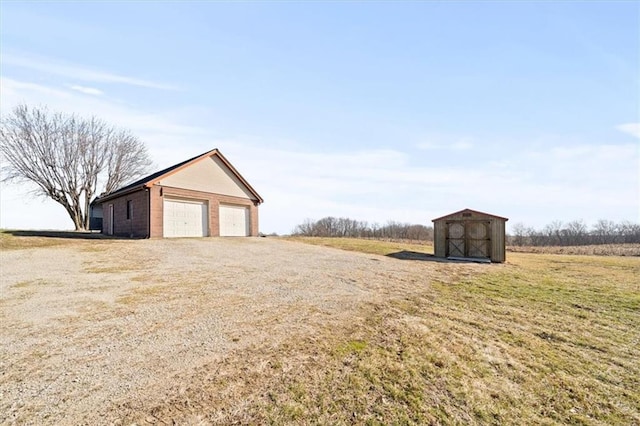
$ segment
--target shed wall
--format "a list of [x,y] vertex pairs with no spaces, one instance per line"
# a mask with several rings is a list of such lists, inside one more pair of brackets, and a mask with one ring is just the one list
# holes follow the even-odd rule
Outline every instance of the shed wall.
[[447,257],[447,249],[446,230],[448,222],[460,221],[461,222],[482,220],[490,222],[490,236],[491,240],[490,259],[493,262],[505,262],[506,258],[505,237],[505,219],[500,218],[490,215],[483,214],[473,211],[463,211],[440,218],[434,221],[434,255],[437,257]]
[[443,220],[434,222],[434,255],[437,257],[446,257],[446,232],[445,228],[447,223]]
[[492,233],[491,237],[492,245],[491,254],[492,252],[491,259],[494,262],[505,262],[506,258],[505,224],[505,220],[493,219],[491,225],[491,229]]

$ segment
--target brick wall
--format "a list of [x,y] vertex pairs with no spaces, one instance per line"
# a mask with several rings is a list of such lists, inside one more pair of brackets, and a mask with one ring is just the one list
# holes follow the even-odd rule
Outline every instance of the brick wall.
[[[137,238],[145,238],[149,236],[149,192],[146,190],[140,190],[108,201],[103,204],[103,233],[108,234],[110,229],[110,205],[113,205],[113,235]],[[127,218],[127,205],[129,201],[131,202],[132,210],[129,218]]]
[[162,197],[160,193],[161,186],[154,186],[149,189],[150,193],[150,238],[159,238],[163,237],[163,206]]
[[209,211],[209,236],[219,236],[219,208],[220,204],[228,204],[241,205],[249,207],[250,213],[250,236],[258,236],[259,231],[258,212],[258,206],[251,200],[244,198],[223,195],[184,189],[154,185],[150,190],[150,210],[151,216],[150,238],[159,238],[163,237],[163,201],[164,197],[177,198],[182,198],[207,202]]

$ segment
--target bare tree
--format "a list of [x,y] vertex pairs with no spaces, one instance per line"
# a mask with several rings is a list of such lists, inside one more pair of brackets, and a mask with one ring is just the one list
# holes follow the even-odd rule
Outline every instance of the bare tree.
[[617,225],[613,221],[604,219],[599,219],[593,227],[592,233],[596,239],[597,243],[602,244],[606,244],[615,242],[615,236],[617,233]]
[[640,243],[640,224],[633,223],[628,221],[622,221],[618,227],[622,241],[626,243]]
[[527,230],[525,226],[522,222],[517,222],[512,228],[511,240],[510,243],[516,246],[522,246],[526,245],[527,237]]
[[297,225],[293,232],[296,235],[313,236],[315,223],[314,221],[310,219],[306,219],[302,224]]
[[3,158],[3,181],[30,182],[36,185],[35,194],[50,198],[63,206],[74,223],[76,231],[89,229],[89,207],[93,197],[98,194],[98,185],[104,181],[104,192],[110,192],[147,172],[151,162],[145,145],[127,130],[118,129],[95,117],[87,119],[73,115],[51,112],[45,107],[30,107],[20,104],[7,116],[2,118],[0,129],[0,153]]
[[563,245],[563,234],[562,236],[563,222],[556,220],[546,225],[542,231],[547,238],[547,245],[557,246],[559,245]]
[[563,234],[566,238],[566,245],[583,245],[588,243],[587,239],[585,238],[587,234],[587,225],[581,220],[574,220],[574,221],[567,223],[564,230],[563,229]]
[[583,220],[577,220],[564,224],[559,221],[555,221],[545,226],[542,231],[538,231],[533,228],[527,227],[520,223],[515,224],[509,237],[509,243],[516,246],[528,245],[537,246],[554,246],[614,244],[630,243],[635,244],[640,243],[640,224],[627,221],[616,223],[610,220],[600,219],[589,229]]

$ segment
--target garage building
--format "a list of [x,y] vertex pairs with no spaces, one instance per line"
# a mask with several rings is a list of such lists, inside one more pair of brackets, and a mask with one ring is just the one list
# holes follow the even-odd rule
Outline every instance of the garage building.
[[150,175],[111,193],[102,195],[92,203],[93,211],[102,212],[102,233],[110,235],[142,238],[173,237],[242,236],[258,236],[258,206],[263,202],[262,198],[218,150],[215,149]]

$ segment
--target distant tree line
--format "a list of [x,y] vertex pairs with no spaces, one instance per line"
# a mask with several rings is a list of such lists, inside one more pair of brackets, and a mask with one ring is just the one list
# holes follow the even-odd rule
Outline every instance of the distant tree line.
[[518,223],[513,226],[507,239],[509,245],[518,246],[572,246],[589,245],[635,243],[640,243],[640,224],[625,221],[618,223],[608,220],[601,219],[589,228],[581,219],[566,223],[555,221],[548,224],[540,230]]
[[345,218],[326,217],[316,221],[309,219],[305,220],[303,224],[297,225],[293,231],[293,235],[320,237],[343,237],[360,238],[383,239],[404,240],[429,241],[433,241],[433,227],[417,224],[400,223],[393,221],[389,221],[383,225]]
[[[613,221],[601,219],[590,227],[581,220],[575,220],[570,222],[554,221],[539,229],[528,227],[521,223],[514,224],[507,238],[507,244],[514,246],[571,246],[632,243],[640,244],[640,224],[624,221],[617,223]],[[339,237],[426,241],[433,241],[433,227],[420,224],[412,224],[389,221],[385,224],[372,223],[346,218],[339,218],[330,216],[317,220],[308,219],[294,228],[292,235],[319,237]]]

